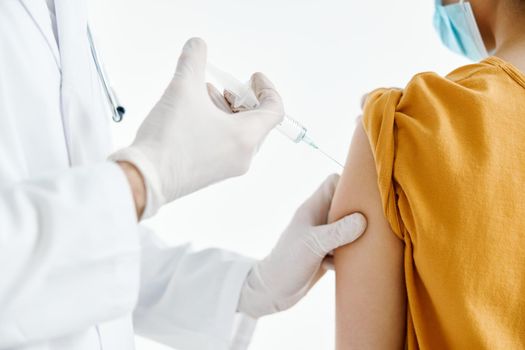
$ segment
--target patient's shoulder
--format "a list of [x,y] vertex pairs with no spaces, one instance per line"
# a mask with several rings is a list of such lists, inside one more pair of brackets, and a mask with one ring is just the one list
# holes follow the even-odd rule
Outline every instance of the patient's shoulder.
[[454,70],[445,76],[429,71],[419,73],[413,76],[404,88],[382,88],[372,91],[362,105],[365,110],[388,111],[398,111],[414,117],[432,115],[439,111],[442,116],[442,109],[453,110],[461,107],[463,103],[484,97],[484,93],[489,93],[488,84],[497,77],[507,78],[500,68],[484,61],[479,63],[462,66]]

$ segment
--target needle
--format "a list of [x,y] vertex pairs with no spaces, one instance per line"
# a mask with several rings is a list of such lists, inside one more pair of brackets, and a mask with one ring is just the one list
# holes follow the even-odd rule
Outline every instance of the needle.
[[316,149],[327,158],[329,159],[338,165],[343,169],[344,169],[344,166],[338,161],[333,157],[326,152],[318,146],[314,144],[310,144],[312,147]]

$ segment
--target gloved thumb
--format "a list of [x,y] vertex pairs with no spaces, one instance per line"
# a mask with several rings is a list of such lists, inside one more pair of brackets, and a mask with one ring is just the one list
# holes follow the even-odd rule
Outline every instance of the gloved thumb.
[[326,256],[331,251],[343,246],[351,243],[358,239],[364,232],[367,226],[366,218],[361,213],[354,213],[339,220],[331,224],[313,227],[312,234],[314,239],[317,243],[317,254],[322,257]]
[[189,79],[204,84],[207,60],[207,46],[204,40],[197,38],[189,39],[184,46],[181,56],[179,58],[175,75],[175,79],[179,79],[184,81]]
[[253,90],[259,102],[258,108],[251,113],[250,119],[262,125],[265,131],[269,131],[282,121],[284,117],[284,108],[282,100],[273,83],[262,73],[256,73],[252,75],[251,84]]

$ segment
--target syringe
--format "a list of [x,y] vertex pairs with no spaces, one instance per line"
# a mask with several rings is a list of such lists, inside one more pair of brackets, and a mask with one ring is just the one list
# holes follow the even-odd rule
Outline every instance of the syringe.
[[[230,74],[221,70],[209,62],[207,68],[207,72],[213,80],[220,84],[222,88],[232,94],[235,98],[234,105],[235,108],[243,107],[249,109],[254,109],[259,106],[259,102],[249,83],[244,84]],[[283,121],[275,128],[282,134],[295,143],[303,142],[313,148],[317,150],[326,157],[344,169],[344,166],[333,157],[324,151],[309,137],[307,128],[296,120],[285,114]]]

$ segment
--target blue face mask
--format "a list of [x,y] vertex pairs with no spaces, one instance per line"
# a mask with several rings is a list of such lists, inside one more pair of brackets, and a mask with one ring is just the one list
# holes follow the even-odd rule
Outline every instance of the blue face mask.
[[470,3],[464,0],[460,0],[457,4],[442,5],[442,0],[436,0],[436,5],[434,19],[434,26],[440,37],[444,45],[454,52],[458,53],[474,61],[478,61],[487,57],[488,53],[485,46]]

